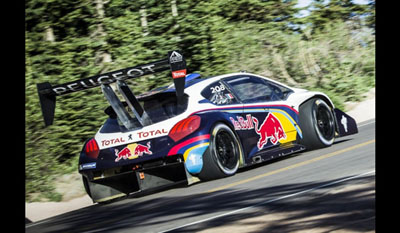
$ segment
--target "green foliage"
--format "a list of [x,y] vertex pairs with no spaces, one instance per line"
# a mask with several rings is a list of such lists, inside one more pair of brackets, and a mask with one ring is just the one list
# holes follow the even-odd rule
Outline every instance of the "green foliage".
[[[55,176],[77,170],[77,162],[83,141],[94,135],[106,117],[103,112],[107,104],[99,88],[64,96],[57,99],[54,125],[44,128],[36,86],[39,82],[63,83],[161,58],[171,49],[180,49],[187,59],[189,72],[200,72],[204,77],[243,70],[263,75],[295,87],[317,90],[327,93],[338,108],[343,108],[345,101],[359,101],[362,93],[375,86],[375,40],[374,36],[375,14],[375,2],[371,1],[368,5],[358,5],[350,1],[313,1],[310,8],[311,13],[308,17],[300,18],[294,17],[300,9],[295,8],[296,1],[286,0],[212,0],[140,1],[116,0],[104,1],[96,0],[28,0],[26,5],[26,198],[33,201],[36,192],[51,200],[61,200],[60,194],[55,193],[51,183]],[[167,73],[130,81],[136,94],[169,83],[171,79]],[[172,2],[176,4],[177,15],[172,14]]]
[[314,33],[319,33],[325,29],[327,24],[339,22],[338,23],[351,20],[358,19],[360,16],[371,13],[371,9],[364,5],[356,4],[351,0],[334,0],[326,1],[320,0],[316,0],[312,2],[310,7],[313,9],[311,13],[307,18],[307,22],[311,23],[311,31]]

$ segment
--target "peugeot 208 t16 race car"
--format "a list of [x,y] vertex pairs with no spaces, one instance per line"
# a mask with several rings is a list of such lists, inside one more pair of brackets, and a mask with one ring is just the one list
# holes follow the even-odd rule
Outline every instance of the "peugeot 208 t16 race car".
[[[56,96],[100,86],[110,106],[104,111],[109,117],[94,136],[86,141],[80,154],[79,171],[82,175],[85,189],[94,202],[102,202],[133,193],[183,182],[189,184],[202,180],[210,180],[234,175],[240,168],[307,149],[311,150],[331,146],[336,137],[357,133],[357,126],[354,119],[334,107],[332,101],[324,93],[289,87],[283,84],[265,77],[245,72],[226,74],[202,79],[198,73],[187,74],[186,63],[181,53],[177,51],[171,51],[165,59],[55,86],[47,82],[37,85],[45,123],[49,125],[53,123]],[[162,87],[135,97],[125,80],[171,69],[173,82],[170,86]],[[116,83],[116,88],[110,88],[112,83]]]

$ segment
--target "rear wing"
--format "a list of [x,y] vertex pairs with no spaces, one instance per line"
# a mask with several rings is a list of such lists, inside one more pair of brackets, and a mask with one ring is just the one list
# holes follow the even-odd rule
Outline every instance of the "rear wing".
[[170,51],[165,59],[149,63],[126,68],[101,74],[67,83],[52,86],[49,82],[46,82],[37,84],[38,93],[45,125],[49,127],[53,122],[55,110],[56,97],[96,87],[101,87],[106,98],[126,127],[131,129],[129,115],[125,111],[121,102],[109,85],[116,82],[118,90],[132,109],[137,118],[142,125],[144,124],[143,119],[146,114],[133,93],[125,82],[125,80],[140,77],[146,75],[164,71],[171,70],[172,76],[174,83],[177,97],[178,105],[182,103],[185,83],[186,71],[186,62],[182,54],[178,51]]

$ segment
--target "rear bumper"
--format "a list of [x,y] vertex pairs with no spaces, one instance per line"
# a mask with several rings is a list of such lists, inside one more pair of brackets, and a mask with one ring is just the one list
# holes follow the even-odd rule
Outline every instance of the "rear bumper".
[[181,155],[175,155],[139,164],[105,170],[103,171],[86,171],[82,173],[88,181],[87,188],[88,193],[94,202],[102,202],[123,196],[139,192],[164,188],[168,186],[175,185],[180,183],[185,184],[189,184],[193,183],[193,177],[187,172]]

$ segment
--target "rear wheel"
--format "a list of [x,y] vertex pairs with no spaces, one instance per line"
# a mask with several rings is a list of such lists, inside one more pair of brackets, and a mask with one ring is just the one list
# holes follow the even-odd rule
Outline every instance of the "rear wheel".
[[241,145],[233,131],[225,124],[219,123],[214,127],[210,136],[210,146],[206,151],[203,156],[203,167],[201,171],[197,176],[202,180],[209,180],[216,179],[228,176],[234,175],[238,169],[241,152]]
[[300,144],[304,145],[309,150],[327,147],[333,144],[334,140],[335,132],[335,125],[334,116],[331,107],[323,100],[319,98],[312,98],[300,106],[299,119],[300,127],[303,133],[303,138],[299,139]]

